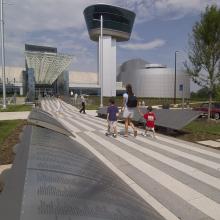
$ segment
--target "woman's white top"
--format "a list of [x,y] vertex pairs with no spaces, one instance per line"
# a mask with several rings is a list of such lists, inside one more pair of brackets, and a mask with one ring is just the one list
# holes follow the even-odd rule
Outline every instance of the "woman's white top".
[[129,94],[125,93],[123,95],[123,99],[125,100],[124,105],[123,118],[131,118],[132,119],[134,115],[134,109],[136,108],[131,108],[127,107],[128,95]]
[[123,94],[123,99],[125,99],[124,107],[127,108],[128,94],[126,93]]

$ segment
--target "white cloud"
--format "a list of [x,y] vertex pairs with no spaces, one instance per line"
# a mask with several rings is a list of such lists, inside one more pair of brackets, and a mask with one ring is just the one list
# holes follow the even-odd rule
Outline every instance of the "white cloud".
[[[6,6],[5,11],[6,21],[10,30],[11,29],[18,31],[28,31],[51,30],[61,30],[69,27],[75,29],[82,29],[85,27],[85,23],[83,15],[83,11],[85,7],[93,3],[100,2],[97,0],[45,0],[20,0],[20,4],[17,0],[14,5]],[[105,2],[111,2],[110,0]]]
[[135,50],[149,50],[157,48],[162,46],[165,45],[165,41],[162,39],[156,39],[150,42],[144,43],[129,43],[122,45],[119,46],[124,49]]
[[131,36],[131,40],[135,40],[140,41],[144,39],[135,31],[132,31]]
[[[83,14],[83,10],[89,5],[99,3],[101,0],[18,0],[9,5],[6,4],[4,8],[5,22],[5,30],[6,36],[5,41],[7,58],[6,63],[16,65],[23,65],[24,61],[24,43],[30,43],[58,47],[58,50],[69,53],[78,55],[78,62],[81,62],[82,69],[88,61],[91,61],[89,66],[96,58],[91,50],[86,47],[93,44],[89,39]],[[138,0],[102,0],[103,3],[116,5],[136,11],[136,23],[148,21],[156,17],[167,19],[177,19],[189,13],[198,13],[205,8],[207,4],[215,2],[220,6],[220,0],[214,0]],[[133,49],[137,48],[146,50],[161,46],[165,43],[163,40],[156,40],[149,43],[141,44],[129,44],[121,45],[121,47]],[[131,39],[139,41],[143,40],[139,33],[133,31]]]
[[197,14],[204,10],[207,5],[216,4],[220,7],[220,1],[218,0],[183,0],[185,1],[177,0],[125,0],[121,0],[120,5],[128,8],[135,11],[136,13],[136,23],[140,23],[151,20],[156,17],[159,18],[167,20],[168,19],[172,19],[172,20],[181,18],[188,14]]
[[[87,44],[89,41],[88,32],[86,37],[87,30],[83,14],[83,10],[89,5],[96,3],[99,3],[99,0],[29,0],[18,0],[9,5],[5,5],[4,10],[5,32],[5,36],[6,60],[6,64],[11,65],[16,65],[16,60],[18,66],[24,65],[24,44],[26,43],[51,46],[57,47],[59,52],[60,51],[78,55],[82,63],[88,63],[88,60],[92,60],[92,55],[90,51],[88,51],[84,42],[87,38]],[[115,1],[110,0],[104,0],[105,3],[110,4]]]
[[[64,29],[69,28],[73,30],[80,30],[85,31],[86,27],[83,15],[83,11],[86,6],[99,2],[100,0],[36,0],[19,0],[11,5],[5,5],[5,16],[6,30],[10,32],[29,32],[36,31],[55,30],[64,31]],[[136,18],[138,22],[146,21],[154,17],[171,16],[170,12],[174,17],[184,15],[187,13],[200,12],[208,4],[215,2],[220,5],[220,0],[183,0],[185,1],[177,0],[106,0],[102,1],[103,3],[118,5],[135,11],[137,16]]]

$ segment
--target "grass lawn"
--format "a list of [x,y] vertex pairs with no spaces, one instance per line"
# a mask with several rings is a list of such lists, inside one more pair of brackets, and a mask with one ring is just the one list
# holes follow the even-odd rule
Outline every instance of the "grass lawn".
[[204,133],[220,135],[220,122],[216,121],[212,121],[208,122],[205,120],[196,120],[185,127],[185,130],[196,133]]
[[32,105],[26,105],[22,104],[24,105],[8,105],[6,109],[0,109],[0,112],[18,112],[27,111],[31,111],[32,109]]
[[0,164],[7,164],[12,162],[13,161],[13,157],[12,148],[14,145],[18,143],[19,139],[19,135],[21,131],[25,123],[26,125],[26,120],[3,120],[5,121],[0,121]]
[[[138,101],[144,101],[146,105],[156,105],[171,104],[173,101],[173,99],[169,98],[148,98],[138,97]],[[100,97],[98,96],[91,96],[93,95],[86,97],[86,109],[91,110],[95,110],[99,108],[100,104]],[[122,106],[123,101],[123,97],[121,96],[116,96],[118,97],[114,97],[115,101],[115,104],[118,106]],[[110,97],[103,97],[103,104],[104,106],[108,106]],[[76,106],[79,108],[81,108],[81,105],[79,104]],[[179,99],[176,101],[181,103],[181,100]]]
[[197,120],[196,120],[187,125],[183,130],[184,134],[179,136],[179,138],[186,140],[196,142],[196,141],[205,140],[209,140],[207,139],[213,140],[220,139],[220,123],[219,119],[218,121],[211,120],[209,123],[206,119],[199,119]]
[[96,104],[90,104],[86,105],[86,110],[97,110],[100,106]]

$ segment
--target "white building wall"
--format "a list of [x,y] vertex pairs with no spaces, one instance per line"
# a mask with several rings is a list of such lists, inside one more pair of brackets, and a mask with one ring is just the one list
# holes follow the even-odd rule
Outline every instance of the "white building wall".
[[[24,68],[20,67],[6,66],[5,69],[5,81],[6,85],[9,84],[13,85],[18,88],[19,88],[19,93],[20,95],[24,95],[24,81],[23,74]],[[0,74],[0,83],[2,83],[2,71]],[[1,65],[0,68],[2,69]]]
[[111,36],[103,36],[103,96],[109,97],[114,96],[116,96],[116,41],[114,38],[113,40]]
[[69,71],[69,83],[72,84],[87,84],[98,85],[98,74],[95,72],[85,72],[73,71]]
[[[22,71],[25,69],[21,67],[14,67],[6,66],[5,69],[5,78],[6,84],[8,79],[8,83],[22,83],[23,81],[23,75]],[[2,71],[0,75],[1,80],[2,82]]]

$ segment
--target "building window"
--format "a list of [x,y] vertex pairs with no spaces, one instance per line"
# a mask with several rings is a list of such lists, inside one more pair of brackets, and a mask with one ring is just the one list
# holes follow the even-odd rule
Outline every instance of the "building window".
[[103,15],[103,20],[105,21],[109,21],[116,22],[124,24],[129,25],[129,23],[128,19],[127,19],[124,17],[118,14],[115,14],[107,12],[97,12],[99,13],[94,13],[93,16],[94,19],[100,19],[101,15]]

